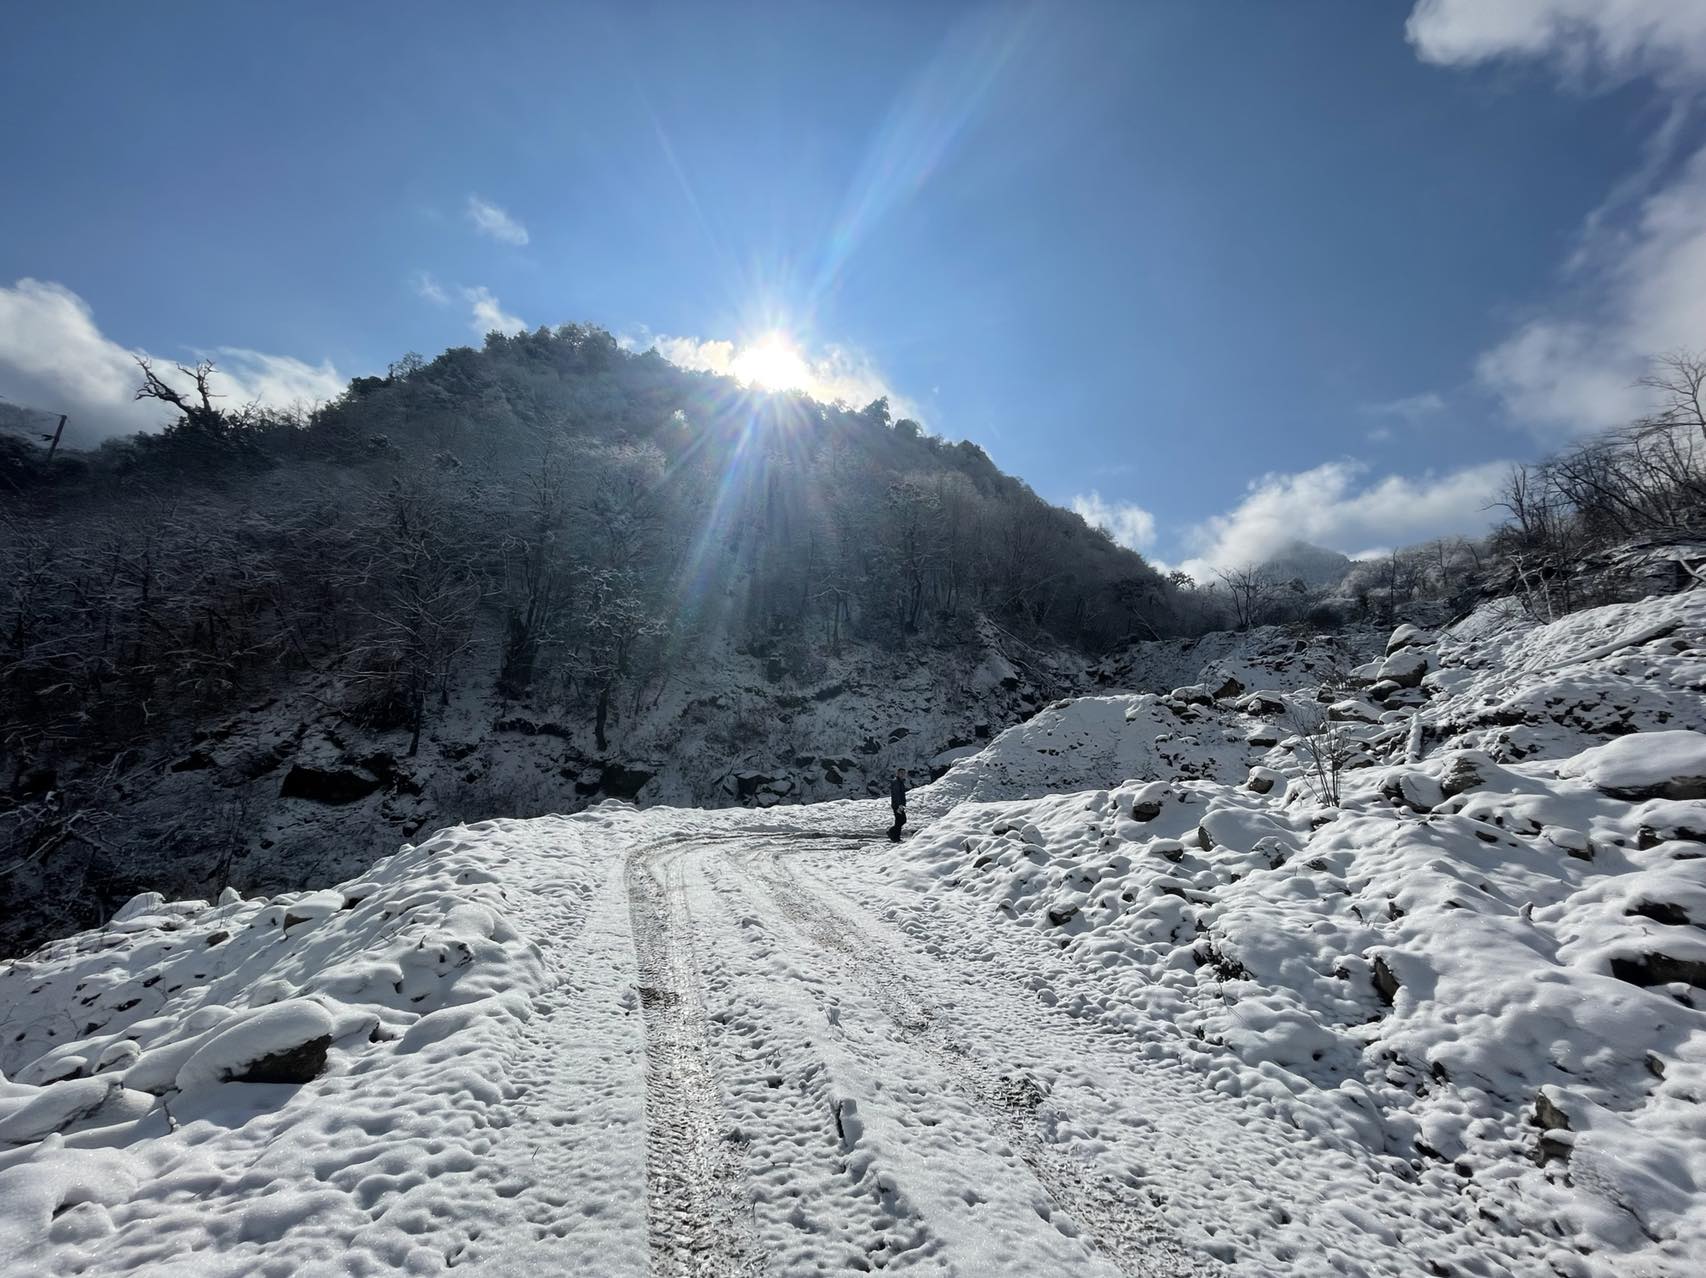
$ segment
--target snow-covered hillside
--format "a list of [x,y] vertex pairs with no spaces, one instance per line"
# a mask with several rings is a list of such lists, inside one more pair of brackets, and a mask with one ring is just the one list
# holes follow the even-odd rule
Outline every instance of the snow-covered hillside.
[[900,651],[852,641],[808,670],[779,672],[726,637],[710,637],[641,698],[612,711],[607,749],[598,748],[591,713],[507,702],[494,695],[488,671],[471,670],[452,685],[413,758],[405,755],[407,732],[364,730],[335,708],[335,682],[302,684],[207,725],[188,740],[161,738],[122,755],[89,811],[62,811],[51,786],[70,780],[43,773],[33,800],[45,824],[70,827],[59,850],[32,858],[9,844],[13,909],[0,915],[0,954],[12,954],[76,928],[68,919],[106,917],[137,891],[158,889],[185,896],[217,896],[228,884],[254,894],[324,886],[358,873],[406,839],[447,824],[573,812],[613,797],[651,805],[763,807],[880,795],[897,765],[923,777],[1063,693],[1086,686],[1085,659],[1066,648],[1025,644],[986,622],[954,643],[919,643]]
[[1060,701],[959,758],[911,803],[918,834],[898,846],[881,839],[887,805],[853,801],[705,812],[607,802],[580,815],[452,827],[331,890],[215,903],[138,899],[109,924],[0,967],[0,1228],[10,1274],[575,1273],[1342,1274],[1687,1275],[1706,1243],[1706,596],[1689,594],[1594,610],[1539,628],[1491,607],[1438,636],[1405,626],[1373,662],[1264,634],[1189,654],[1127,654],[1169,690]]

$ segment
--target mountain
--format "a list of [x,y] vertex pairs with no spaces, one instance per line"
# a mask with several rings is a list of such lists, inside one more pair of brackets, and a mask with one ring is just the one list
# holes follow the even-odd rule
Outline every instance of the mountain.
[[0,653],[0,856],[19,863],[0,952],[99,921],[135,891],[284,890],[349,874],[400,838],[450,821],[572,811],[611,795],[647,803],[759,804],[866,795],[902,764],[927,777],[943,752],[969,748],[1081,681],[1086,662],[1136,635],[1170,630],[1174,590],[1139,557],[998,470],[976,445],[939,440],[877,402],[858,409],[763,393],[621,348],[607,332],[571,325],[404,360],[309,415],[223,405],[213,371],[196,391],[148,383],[177,415],[169,428],[56,460],[0,454],[0,481],[13,492],[0,523]]
[[443,828],[313,892],[177,901],[141,894],[107,923],[0,969],[0,1234],[19,1273],[134,1272],[191,1246],[216,1270],[537,1272],[595,1254],[600,1275],[674,1272],[686,1254],[726,1272],[865,1272],[917,1264],[964,1273],[1158,1274],[1693,1274],[1706,1243],[1706,1194],[1699,1176],[1706,908],[1706,595],[1696,591],[1601,607],[1543,624],[1501,599],[1439,633],[1402,625],[1348,672],[1325,642],[1296,646],[1279,630],[1143,646],[1121,668],[1165,672],[1204,659],[1182,687],[1061,699],[962,757],[911,796],[913,838],[890,844],[883,799],[717,812],[606,801],[584,812]]
[[1299,579],[1307,586],[1313,588],[1336,586],[1349,572],[1354,561],[1344,554],[1300,540],[1292,540],[1260,565],[1270,575],[1277,580],[1288,582]]

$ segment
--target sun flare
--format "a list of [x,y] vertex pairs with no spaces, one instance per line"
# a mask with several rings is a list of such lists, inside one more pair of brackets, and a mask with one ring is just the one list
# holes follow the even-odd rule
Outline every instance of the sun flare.
[[811,381],[810,368],[794,346],[783,335],[772,333],[745,347],[737,354],[730,366],[731,372],[743,382],[770,391],[798,390],[807,387]]

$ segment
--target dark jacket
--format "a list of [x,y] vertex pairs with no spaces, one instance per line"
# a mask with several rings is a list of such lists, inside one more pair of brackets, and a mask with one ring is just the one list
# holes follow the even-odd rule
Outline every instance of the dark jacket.
[[903,778],[896,776],[891,783],[891,805],[895,808],[902,808],[906,805],[907,787]]

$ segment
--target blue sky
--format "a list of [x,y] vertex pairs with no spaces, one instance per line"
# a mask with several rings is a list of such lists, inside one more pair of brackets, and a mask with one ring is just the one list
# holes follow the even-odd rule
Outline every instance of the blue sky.
[[1299,534],[1351,552],[1479,527],[1499,468],[1638,410],[1630,390],[1642,355],[1706,340],[1706,142],[1695,107],[1706,74],[1706,6],[1631,0],[1610,17],[1589,0],[1156,3],[1109,4],[209,5],[36,5],[11,13],[0,75],[9,192],[0,207],[0,395],[70,411],[91,430],[133,426],[125,352],[214,353],[246,394],[313,397],[412,348],[430,355],[489,326],[588,320],[687,362],[722,368],[769,335],[826,394],[887,391],[942,435],[975,440],[1049,499],[1079,506],[1158,559],[1206,570]]

